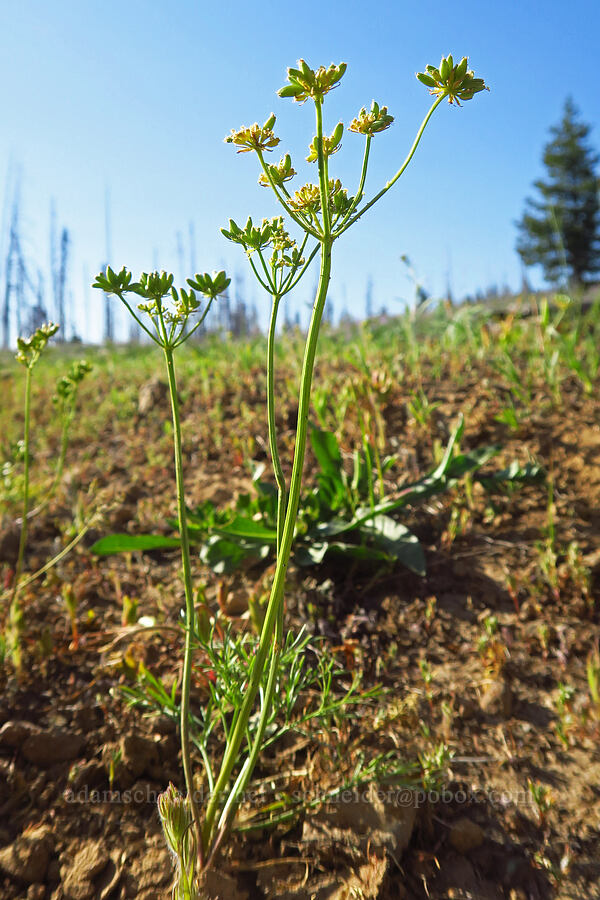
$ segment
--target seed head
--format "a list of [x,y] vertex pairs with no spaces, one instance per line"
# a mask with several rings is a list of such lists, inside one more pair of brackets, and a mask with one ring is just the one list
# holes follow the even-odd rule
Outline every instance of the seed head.
[[373,99],[369,113],[363,106],[358,115],[351,123],[348,130],[366,135],[372,135],[387,129],[394,122],[394,117],[388,114],[388,110],[386,106],[379,107],[379,104]]
[[239,148],[236,152],[241,153],[257,151],[271,150],[280,143],[280,139],[275,136],[272,130],[276,120],[276,116],[272,114],[261,128],[257,123],[248,127],[243,127],[238,130],[232,129],[231,134],[225,138],[225,142],[234,144]]
[[460,107],[460,100],[466,101],[472,99],[475,93],[485,90],[489,90],[483,79],[474,77],[474,72],[467,69],[468,63],[467,57],[463,58],[460,63],[455,64],[450,54],[448,57],[443,57],[438,68],[427,64],[425,73],[417,73],[417,79],[430,88],[430,94],[437,96],[447,96],[450,104],[456,103]]
[[331,64],[329,68],[321,67],[315,71],[310,68],[304,60],[300,59],[298,63],[299,69],[288,68],[287,75],[289,83],[278,91],[278,96],[282,98],[291,97],[297,102],[304,103],[309,97],[321,101],[326,94],[338,84],[346,70],[348,64],[342,63],[338,65]]

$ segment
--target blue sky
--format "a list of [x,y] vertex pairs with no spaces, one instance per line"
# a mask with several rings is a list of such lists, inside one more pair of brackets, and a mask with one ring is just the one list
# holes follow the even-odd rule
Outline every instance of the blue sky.
[[[278,117],[276,129],[282,141],[272,159],[289,149],[299,170],[298,185],[314,178],[314,170],[304,160],[314,127],[312,108],[279,99],[275,91],[285,83],[285,70],[303,56],[312,66],[346,61],[347,73],[324,107],[329,132],[341,117],[346,124],[374,98],[388,106],[396,122],[374,140],[366,194],[373,195],[398,168],[431,101],[414,74],[447,53],[469,56],[470,67],[492,87],[459,109],[440,106],[407,173],[386,197],[336,244],[331,296],[336,317],[344,307],[357,316],[363,312],[367,279],[372,278],[374,304],[394,311],[414,293],[400,257],[407,254],[427,291],[444,295],[448,282],[456,298],[494,284],[518,287],[521,278],[514,225],[534,179],[542,174],[541,155],[549,127],[560,119],[565,98],[571,93],[584,120],[593,125],[592,142],[599,148],[598,49],[600,6],[597,0],[476,2],[314,3],[165,0],[6,0],[0,18],[0,74],[4,126],[0,135],[0,175],[11,191],[20,177],[22,238],[28,260],[48,273],[50,203],[55,202],[58,222],[72,233],[68,286],[78,310],[78,331],[90,336],[100,320],[100,301],[87,285],[106,257],[105,196],[110,193],[110,263],[132,269],[167,268],[182,276],[190,274],[191,256],[201,271],[224,267],[245,277],[245,294],[266,314],[268,300],[253,282],[241,249],[225,241],[218,231],[232,217],[238,221],[277,214],[274,200],[257,183],[257,160],[250,154],[238,155],[222,140],[232,127],[264,121],[272,110]],[[362,138],[346,132],[341,152],[331,159],[333,172],[354,192],[361,164]],[[305,309],[315,277],[308,274],[290,308]],[[185,272],[181,272],[177,233],[181,235]],[[189,222],[194,227],[194,252],[189,247]]]

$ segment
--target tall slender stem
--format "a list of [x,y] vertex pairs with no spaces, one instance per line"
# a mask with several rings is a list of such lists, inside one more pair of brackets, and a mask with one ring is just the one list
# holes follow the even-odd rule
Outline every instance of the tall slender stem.
[[[275,421],[274,350],[276,323],[280,299],[280,295],[274,294],[273,298],[267,345],[267,413],[269,442],[272,461],[278,491],[277,496],[277,514],[276,529],[277,533],[276,552],[276,559],[280,554],[287,497],[285,478],[283,472],[278,451],[276,425]],[[282,601],[277,618],[275,638],[277,644],[281,644],[283,637],[283,628],[284,606]]]
[[190,548],[185,504],[183,470],[181,427],[173,351],[169,345],[163,345],[168,378],[172,412],[174,453],[178,514],[186,610],[184,656],[182,677],[180,721],[182,758],[185,780],[196,833],[200,866],[203,865],[204,853],[199,813],[195,798],[191,757],[190,724],[190,693],[192,662],[192,638],[195,615],[190,557]]
[[283,596],[298,510],[307,436],[310,396],[318,336],[331,273],[331,238],[322,241],[320,276],[305,348],[300,387],[297,431],[288,501],[279,553],[269,601],[254,662],[243,702],[223,756],[220,772],[212,795],[207,806],[203,834],[205,848],[210,845],[221,797],[225,792],[235,765],[260,683]]
[[28,527],[29,490],[30,474],[30,430],[31,406],[32,366],[27,366],[26,371],[24,414],[24,436],[23,440],[24,468],[22,520],[18,552],[15,568],[14,581],[10,605],[11,611],[17,600],[20,579],[22,574]]
[[274,349],[276,324],[279,305],[281,297],[275,294],[273,297],[267,344],[267,412],[269,443],[274,473],[278,491],[277,514],[277,556],[280,550],[284,518],[286,495],[286,485],[278,450],[275,420],[274,381]]

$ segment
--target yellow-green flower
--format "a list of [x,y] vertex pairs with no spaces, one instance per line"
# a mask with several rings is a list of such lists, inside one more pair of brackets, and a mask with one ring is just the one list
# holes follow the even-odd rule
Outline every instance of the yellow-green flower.
[[331,64],[329,68],[321,67],[315,71],[310,68],[304,60],[300,59],[298,63],[299,69],[288,68],[287,73],[289,84],[278,90],[278,97],[292,97],[296,102],[303,103],[310,97],[320,101],[341,80],[347,67],[344,62],[337,65]]
[[376,133],[387,129],[394,122],[394,117],[388,114],[388,110],[386,106],[380,107],[373,99],[369,113],[364,107],[360,111],[358,116],[351,123],[348,130],[353,132],[371,136]]
[[[340,149],[343,132],[343,123],[339,122],[334,131],[330,137],[323,136],[322,140],[323,154],[324,158],[328,158]],[[308,162],[315,162],[318,158],[317,135],[313,139],[309,148],[309,154],[306,158]]]
[[236,152],[241,153],[255,151],[271,150],[280,143],[280,139],[275,136],[272,130],[276,120],[276,116],[272,114],[261,128],[256,122],[253,126],[243,127],[238,130],[233,129],[230,135],[225,138],[225,142],[234,144],[239,148]]
[[[290,154],[286,154],[277,165],[268,165],[267,167],[274,184],[279,187],[284,183],[292,179],[296,173],[295,169],[292,166]],[[258,181],[260,185],[268,187],[270,184],[269,180],[264,172],[260,173]]]
[[474,77],[474,72],[467,69],[468,61],[465,56],[459,64],[454,64],[453,58],[450,54],[448,57],[443,57],[438,68],[428,64],[425,73],[417,73],[417,79],[430,88],[430,95],[447,97],[450,104],[456,103],[460,107],[460,100],[466,101],[472,99],[475,93],[485,90],[489,90],[483,79]]

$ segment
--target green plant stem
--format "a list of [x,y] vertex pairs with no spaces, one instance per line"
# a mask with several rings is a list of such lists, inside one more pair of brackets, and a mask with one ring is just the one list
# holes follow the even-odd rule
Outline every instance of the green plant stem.
[[[285,479],[280,460],[277,443],[277,436],[275,419],[274,352],[275,333],[280,297],[274,293],[268,334],[267,351],[267,411],[269,442],[272,461],[278,491],[277,500],[277,518],[276,527],[277,533],[276,558],[279,557],[281,547],[287,496]],[[281,644],[283,637],[283,622],[284,606],[281,602],[277,619],[275,639],[276,644]]]
[[[68,435],[73,416],[72,410],[63,414],[63,420],[61,436],[61,445],[54,475],[51,483],[44,497],[37,506],[32,509],[28,510],[28,519],[30,520],[41,513],[48,505],[55,493],[63,473],[68,443]],[[16,520],[20,524],[21,520]]]
[[372,198],[357,214],[353,216],[338,229],[335,233],[336,238],[350,227],[390,189],[401,176],[410,162],[419,144],[426,127],[431,117],[436,109],[446,96],[442,95],[435,100],[423,121],[418,131],[412,146],[402,165],[391,180],[385,185],[379,193]]
[[204,857],[200,817],[194,794],[194,786],[191,759],[190,724],[190,693],[192,662],[192,640],[195,615],[190,557],[190,548],[185,504],[183,470],[181,429],[173,349],[166,343],[163,347],[167,371],[172,411],[174,455],[178,513],[186,610],[184,657],[181,690],[181,715],[180,720],[182,760],[187,791],[193,818],[198,847],[199,863],[202,868]]
[[10,604],[11,610],[17,602],[20,581],[23,568],[24,556],[27,539],[28,527],[29,488],[30,474],[30,434],[32,367],[27,366],[26,373],[24,415],[24,437],[23,441],[24,453],[24,473],[22,518],[19,545],[14,577],[14,581]]
[[329,191],[327,158],[323,150],[323,141],[322,98],[317,98],[315,102],[317,141],[317,156],[319,176],[319,181],[323,234],[324,238],[328,238],[331,233],[331,221],[329,205]]
[[85,525],[79,532],[61,551],[34,573],[21,582],[20,587],[22,589],[26,587],[48,571],[65,557],[83,538],[92,526],[93,520]]
[[281,643],[277,641],[270,658],[269,673],[264,695],[262,699],[261,714],[251,750],[241,771],[233,786],[219,820],[218,826],[219,830],[206,865],[210,866],[218,851],[221,844],[228,834],[253,772],[261,750],[271,708],[276,685],[281,653]]
[[213,793],[207,805],[203,833],[205,849],[210,845],[217,811],[221,794],[225,792],[238,757],[241,745],[260,683],[265,663],[272,641],[273,632],[283,598],[286,576],[294,534],[299,503],[306,444],[312,380],[319,330],[330,279],[332,239],[328,237],[322,240],[320,276],[305,348],[300,387],[297,431],[288,501],[282,536],[282,540],[271,591],[259,642],[244,700],[228,742]]
[[280,298],[276,293],[273,297],[267,344],[267,410],[269,443],[273,467],[278,490],[277,513],[277,556],[280,551],[285,510],[286,484],[280,460],[277,444],[277,437],[275,421],[274,380],[274,348],[276,324]]

